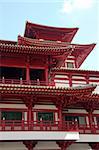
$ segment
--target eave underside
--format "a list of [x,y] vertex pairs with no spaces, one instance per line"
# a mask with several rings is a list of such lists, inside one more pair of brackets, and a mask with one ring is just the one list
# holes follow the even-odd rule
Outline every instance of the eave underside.
[[63,88],[48,87],[32,86],[27,86],[21,85],[23,86],[15,85],[2,85],[4,84],[0,85],[1,98],[0,103],[5,103],[7,101],[8,104],[8,99],[13,98],[14,100],[14,98],[16,99],[16,103],[20,103],[24,102],[26,105],[30,103],[36,104],[38,103],[47,102],[52,103],[56,105],[62,105],[64,108],[70,106],[78,104],[78,103],[83,105],[83,104],[91,102],[91,103],[95,104],[94,107],[95,107],[99,106],[99,95],[93,95],[92,92],[95,88],[96,86],[91,85],[89,86],[73,88],[67,88],[69,89]]
[[79,28],[64,28],[54,27],[41,25],[28,22],[26,22],[26,24],[24,36],[27,37],[35,38],[36,37],[38,39],[52,40],[55,41],[53,40],[57,41],[56,40],[58,41],[71,42],[78,29]]
[[41,41],[33,39],[31,39],[19,36],[18,39],[18,43],[16,44],[10,44],[6,43],[6,41],[2,43],[1,41],[0,46],[0,50],[1,54],[3,53],[7,53],[7,54],[11,53],[20,54],[30,54],[34,55],[35,54],[46,55],[57,56],[55,57],[60,56],[59,62],[63,61],[59,64],[61,65],[55,66],[58,67],[62,66],[63,62],[66,60],[68,56],[74,56],[75,58],[76,64],[77,66],[75,67],[79,68],[86,58],[88,56],[95,46],[95,44],[83,45],[76,44],[64,43],[65,42],[60,43],[47,41]]

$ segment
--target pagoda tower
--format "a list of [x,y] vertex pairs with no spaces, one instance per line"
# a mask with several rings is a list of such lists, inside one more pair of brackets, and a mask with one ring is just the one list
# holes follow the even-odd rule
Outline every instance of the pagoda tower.
[[72,44],[72,41],[75,35],[79,28],[68,28],[54,27],[36,24],[30,22],[26,22],[24,36],[18,35],[17,41],[0,40],[0,100],[0,150],[90,150],[99,150],[99,71],[87,70],[81,70],[80,67],[88,56],[92,51],[96,44],[93,43],[84,45],[80,44]]

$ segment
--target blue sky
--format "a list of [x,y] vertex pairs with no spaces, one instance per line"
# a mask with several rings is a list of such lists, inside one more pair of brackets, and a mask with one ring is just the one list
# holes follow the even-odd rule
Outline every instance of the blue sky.
[[86,44],[97,43],[97,45],[89,56],[85,62],[85,63],[80,67],[84,69],[99,70],[99,0],[0,0],[0,39],[11,40],[17,40],[17,38],[18,34],[22,35],[24,34],[25,24],[27,20],[32,22],[51,26],[68,27],[79,27],[79,28],[78,32],[73,41],[73,43]]

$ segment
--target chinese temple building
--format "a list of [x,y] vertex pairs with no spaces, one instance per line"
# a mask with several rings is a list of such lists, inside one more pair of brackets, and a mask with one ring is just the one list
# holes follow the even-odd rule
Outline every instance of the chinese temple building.
[[99,71],[85,70],[81,70],[80,67],[85,60],[95,47],[94,43],[85,45],[79,44],[72,44],[72,41],[75,35],[79,28],[64,28],[47,26],[36,24],[30,22],[26,22],[24,36],[19,35],[16,41],[12,41],[0,40],[0,109],[0,150],[99,150]]

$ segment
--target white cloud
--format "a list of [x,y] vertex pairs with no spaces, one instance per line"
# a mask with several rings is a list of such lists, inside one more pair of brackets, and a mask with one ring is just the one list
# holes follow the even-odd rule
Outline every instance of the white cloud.
[[96,0],[64,0],[63,6],[61,12],[66,13],[70,13],[74,11],[80,10],[87,9],[92,7],[95,1]]

